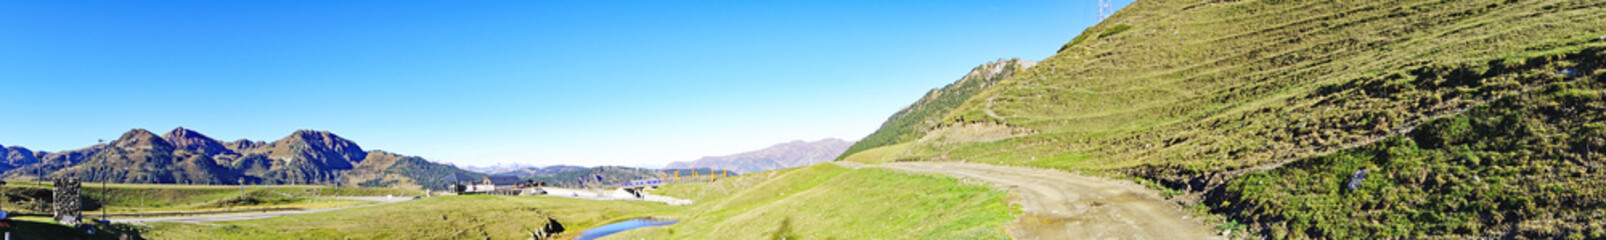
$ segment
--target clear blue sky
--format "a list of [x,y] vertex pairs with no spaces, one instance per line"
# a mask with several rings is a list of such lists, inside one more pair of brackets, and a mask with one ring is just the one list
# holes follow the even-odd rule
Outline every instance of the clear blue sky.
[[887,116],[934,88],[955,81],[974,66],[1003,57],[1041,60],[1096,21],[1096,0],[1071,1],[799,1],[795,2],[547,1],[464,2],[268,1],[123,2],[9,1],[0,4],[0,108],[0,144],[52,151],[81,148],[138,127],[161,133],[182,125],[223,141],[245,138],[272,142],[298,129],[327,130],[358,142],[361,146],[465,165],[500,163],[648,166],[757,149],[785,141],[835,137],[854,141],[875,130]]

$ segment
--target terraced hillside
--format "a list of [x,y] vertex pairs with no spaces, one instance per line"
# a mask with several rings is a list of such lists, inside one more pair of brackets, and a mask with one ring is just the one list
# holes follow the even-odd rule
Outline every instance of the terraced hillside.
[[836,158],[840,160],[848,156],[865,150],[907,142],[923,137],[930,129],[936,126],[945,114],[956,108],[969,98],[1024,69],[1032,67],[1036,62],[1018,59],[1009,59],[986,63],[977,67],[957,81],[941,88],[931,90],[920,99],[895,113],[876,131],[851,146]]
[[1606,46],[1606,3],[1595,1],[1363,1],[1139,1],[1067,44],[1058,54],[978,95],[945,117],[946,127],[975,123],[999,123],[1027,135],[998,142],[970,143],[963,139],[921,142],[909,157],[924,159],[966,159],[1065,168],[1125,168],[1144,164],[1181,166],[1198,171],[1228,170],[1308,156],[1396,134],[1428,118],[1448,114],[1502,95],[1522,91],[1558,78],[1529,76],[1529,71],[1556,72],[1577,64],[1551,60],[1578,53],[1586,46]]
[[[1602,231],[1588,219],[1600,219],[1601,202],[1599,190],[1586,184],[1598,181],[1599,149],[1592,146],[1606,133],[1590,130],[1597,123],[1531,108],[1554,103],[1566,109],[1600,104],[1591,81],[1600,81],[1606,48],[1606,1],[1402,1],[1137,1],[1064,45],[1057,54],[970,98],[920,139],[863,151],[843,159],[855,161],[965,161],[1130,175],[1155,180],[1186,195],[1183,202],[1206,202],[1210,208],[1263,234],[1287,237],[1560,236]],[[1514,123],[1483,123],[1476,131],[1434,135],[1413,133],[1420,125],[1443,119],[1513,118]],[[1341,186],[1359,166],[1370,166],[1376,183],[1350,194]],[[1408,151],[1394,148],[1422,144],[1416,136],[1436,136],[1458,140]],[[1586,97],[1542,97],[1557,91],[1574,92]],[[1475,175],[1490,183],[1464,182]],[[1517,132],[1496,132],[1515,127]]]

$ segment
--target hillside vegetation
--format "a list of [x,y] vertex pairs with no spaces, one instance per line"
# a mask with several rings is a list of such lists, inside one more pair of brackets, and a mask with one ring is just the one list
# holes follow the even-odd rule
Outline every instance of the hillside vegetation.
[[[1489,238],[1516,236],[1535,238],[1606,238],[1606,182],[1606,175],[1601,169],[1606,161],[1606,83],[1601,76],[1601,71],[1575,83],[1556,83],[1527,94],[1509,96],[1458,115],[1426,122],[1407,135],[1391,137],[1376,143],[1291,163],[1273,171],[1250,173],[1230,181],[1224,190],[1209,198],[1208,205],[1257,226],[1268,235],[1293,238],[1417,238],[1433,236],[1455,236]],[[1369,172],[1361,187],[1351,191],[1346,187],[1353,173],[1362,169]],[[1595,64],[1606,55],[1596,55]]]
[[[1577,0],[1545,1],[1406,0],[1402,1],[1137,1],[1073,39],[1053,56],[978,93],[947,114],[925,136],[842,157],[854,161],[962,161],[1042,167],[1133,176],[1184,197],[1177,200],[1222,214],[1256,232],[1276,237],[1373,238],[1445,236],[1460,237],[1595,237],[1601,220],[1599,180],[1599,139],[1606,138],[1595,118],[1596,95],[1606,53],[1606,2]],[[1355,192],[1340,189],[1360,166],[1372,170],[1371,182]]]
[[976,67],[959,80],[941,88],[933,89],[914,103],[898,111],[886,120],[879,129],[854,144],[836,158],[841,160],[852,154],[875,148],[907,142],[923,137],[931,128],[936,127],[944,115],[951,111],[984,89],[988,88],[1022,70],[1034,66],[1035,62],[1018,59],[1009,59],[986,63]]
[[[933,160],[966,160],[1072,169],[1119,169],[1142,165],[1175,166],[1192,171],[1223,171],[1309,156],[1399,133],[1426,119],[1452,113],[1503,94],[1523,91],[1556,79],[1524,77],[1533,71],[1558,72],[1575,63],[1545,60],[1580,53],[1585,47],[1606,45],[1605,3],[1586,1],[1233,1],[1138,1],[1087,31],[1057,54],[979,94],[945,116],[938,129],[978,123],[1000,123],[1023,136],[994,141],[930,141],[914,144],[903,158]],[[1123,24],[1127,30],[1105,32]]]

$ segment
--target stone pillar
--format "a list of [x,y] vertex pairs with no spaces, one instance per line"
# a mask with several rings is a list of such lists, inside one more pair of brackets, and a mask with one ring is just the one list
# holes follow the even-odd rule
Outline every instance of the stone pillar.
[[69,177],[55,179],[54,183],[53,200],[54,220],[61,223],[75,226],[79,224],[82,218],[81,212],[80,183],[77,178]]

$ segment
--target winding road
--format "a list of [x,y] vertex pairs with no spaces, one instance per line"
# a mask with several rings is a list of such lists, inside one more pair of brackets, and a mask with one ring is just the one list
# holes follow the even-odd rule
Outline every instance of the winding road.
[[870,165],[859,163],[837,161],[838,165],[853,168],[871,167],[939,174],[982,181],[1006,189],[1016,196],[1012,201],[1021,206],[1024,213],[1007,231],[1014,239],[1210,239],[1217,238],[1200,220],[1192,217],[1175,204],[1164,201],[1154,191],[1128,181],[1118,181],[1072,174],[1061,171],[1018,167],[963,163],[933,162],[905,162]]

